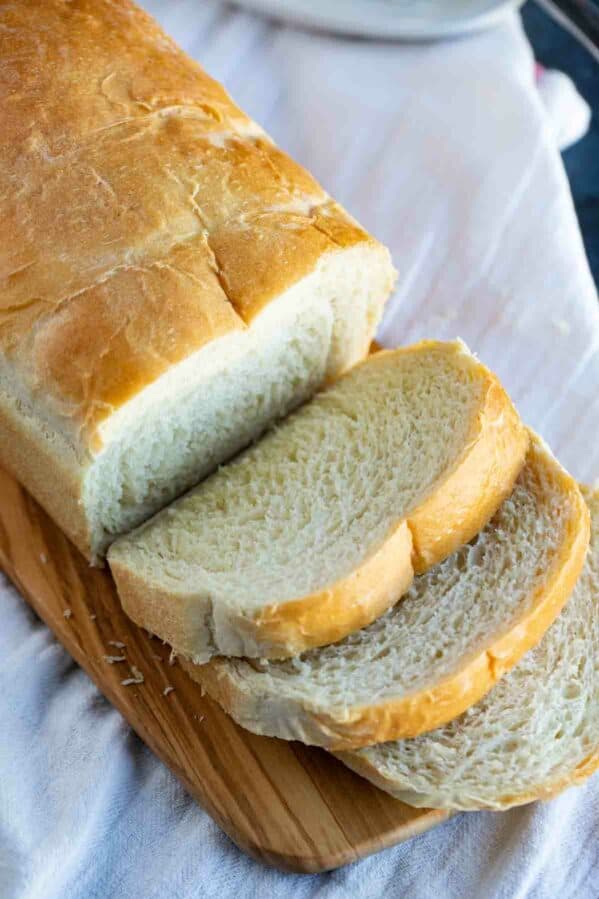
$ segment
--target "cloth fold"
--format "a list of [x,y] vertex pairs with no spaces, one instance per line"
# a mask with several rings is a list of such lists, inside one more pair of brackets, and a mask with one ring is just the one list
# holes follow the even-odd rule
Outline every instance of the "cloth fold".
[[[599,310],[557,144],[555,122],[536,89],[532,54],[515,14],[493,30],[450,42],[409,46],[344,39],[291,29],[214,2],[146,0],[146,6],[193,56],[226,85],[237,101],[391,249],[401,277],[379,335],[388,346],[427,337],[462,337],[501,377],[527,422],[536,427],[575,476],[591,482],[599,475]],[[0,586],[3,626],[0,632],[0,894],[3,899],[180,899],[275,896],[328,899],[390,896],[506,899],[595,899],[599,891],[599,777],[553,801],[506,812],[463,815],[416,839],[335,872],[311,876],[284,875],[244,857],[126,725],[4,580]]]

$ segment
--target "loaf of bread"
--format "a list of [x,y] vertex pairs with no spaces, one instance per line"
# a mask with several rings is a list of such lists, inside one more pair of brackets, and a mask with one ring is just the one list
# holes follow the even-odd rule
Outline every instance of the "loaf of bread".
[[340,759],[386,791],[415,806],[465,810],[488,809],[498,810],[549,797],[570,786],[581,783],[599,767],[599,490],[585,493],[592,514],[591,543],[583,572],[567,605],[541,641],[483,700],[443,727],[411,740],[391,742],[353,752],[340,753]]
[[499,381],[459,342],[430,342],[370,356],[290,416],[256,444],[140,528],[112,544],[108,558],[125,611],[136,622],[170,643],[178,652],[202,663],[215,654],[257,657],[284,657],[339,639],[374,620],[399,599],[417,571],[425,571],[475,535],[509,493],[524,461],[529,436]]
[[395,276],[388,251],[369,235],[130,0],[21,0],[0,5],[0,214],[0,463],[9,467],[93,563],[108,555],[124,609],[132,619],[172,644],[184,666],[237,721],[252,731],[324,746],[373,782],[407,802],[453,809],[502,808],[550,794],[585,777],[599,765],[599,632],[597,626],[599,494],[589,496],[594,519],[592,548],[573,598],[561,614],[582,567],[589,538],[588,511],[578,487],[521,421],[500,383],[461,343],[425,342],[365,359]]
[[367,234],[229,98],[225,91],[173,44],[148,15],[127,0],[22,0],[0,6],[0,211],[2,223],[0,305],[0,462],[13,471],[89,558],[100,558],[114,537],[138,524],[255,438],[267,426],[366,354],[395,275],[387,251]]
[[533,436],[525,465],[510,497],[473,541],[417,579],[402,601],[375,622],[335,645],[315,649],[291,660],[270,662],[221,658],[199,667],[182,661],[187,671],[244,727],[255,732],[341,750],[415,736],[454,719],[489,691],[543,635],[570,596],[583,565],[589,537],[588,512],[577,484],[560,466],[537,437]]

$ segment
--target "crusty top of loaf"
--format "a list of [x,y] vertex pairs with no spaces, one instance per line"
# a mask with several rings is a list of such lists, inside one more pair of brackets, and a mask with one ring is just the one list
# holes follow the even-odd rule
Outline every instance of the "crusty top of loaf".
[[261,129],[236,107],[223,89],[177,47],[149,17],[128,0],[20,0],[0,8],[0,215],[2,220],[0,310],[0,348],[26,393],[71,429],[91,436],[101,421],[170,367],[215,338],[245,328],[263,306],[310,271],[323,253],[370,239],[321,189],[311,176],[273,145]]

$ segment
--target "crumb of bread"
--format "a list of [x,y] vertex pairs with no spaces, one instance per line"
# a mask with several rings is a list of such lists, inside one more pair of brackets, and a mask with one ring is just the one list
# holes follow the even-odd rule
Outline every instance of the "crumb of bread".
[[121,680],[121,685],[126,686],[137,684],[140,684],[144,682],[144,676],[135,665],[131,665],[130,668],[132,677]]
[[72,611],[69,607],[63,611],[63,617],[66,619],[70,619],[72,616]]
[[115,647],[115,648],[122,649],[126,648],[126,644],[120,641],[110,640],[108,644]]
[[172,666],[174,665],[177,657],[176,651],[173,649],[171,649],[168,662],[169,665]]
[[204,684],[199,684],[200,694],[202,697],[206,695],[206,691],[204,686],[202,685]]
[[164,696],[168,696],[170,693],[174,691],[174,687],[170,685],[169,685],[164,688],[163,693]]
[[93,613],[89,616],[91,620],[95,621],[97,617],[97,615]]
[[48,558],[46,554],[42,552],[43,553],[40,553],[39,557],[42,564],[47,564],[48,560]]
[[104,655],[103,657],[105,661],[109,664],[114,664],[127,661],[126,657],[124,656]]
[[154,654],[152,654],[152,657],[156,660],[162,663],[163,659],[160,655]]

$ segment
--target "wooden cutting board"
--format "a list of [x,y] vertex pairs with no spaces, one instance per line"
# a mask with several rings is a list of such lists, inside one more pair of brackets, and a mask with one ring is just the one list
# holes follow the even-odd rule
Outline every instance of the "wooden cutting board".
[[[121,609],[111,577],[106,570],[93,569],[30,496],[0,468],[0,566],[45,623],[147,745],[164,762],[237,845],[258,860],[288,871],[316,872],[334,868],[410,838],[447,819],[445,811],[411,809],[372,786],[321,750],[250,734],[239,727],[189,679],[178,665],[169,665],[169,648],[130,622]],[[143,683],[123,685],[122,680],[136,679],[136,671],[143,675]],[[108,663],[106,656],[124,656],[127,661]]]

